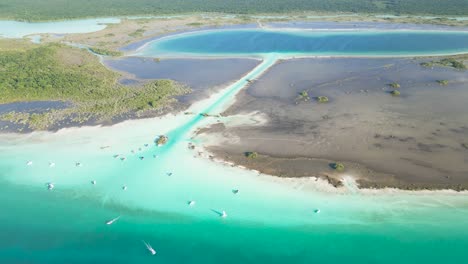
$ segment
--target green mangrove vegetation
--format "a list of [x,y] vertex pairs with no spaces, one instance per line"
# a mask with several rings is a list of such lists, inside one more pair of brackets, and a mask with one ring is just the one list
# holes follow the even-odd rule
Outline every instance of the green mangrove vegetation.
[[163,135],[162,135],[160,136],[159,136],[155,142],[157,146],[161,146],[167,143],[169,139],[167,136]]
[[449,67],[459,70],[466,70],[467,68],[462,59],[450,58],[443,58],[443,59],[424,62],[420,63],[420,65],[427,68],[431,68],[436,66]]
[[97,48],[93,47],[94,48],[90,48],[90,51],[96,54],[106,56],[110,56],[115,57],[122,56],[124,52],[109,50],[101,48]]
[[400,94],[400,91],[396,90],[394,90],[389,93],[393,96],[400,96],[401,92]]
[[40,45],[26,44],[22,41],[0,40],[0,103],[8,103],[28,101],[61,101],[70,102],[71,107],[64,109],[57,109],[42,113],[17,113],[13,112],[4,114],[0,118],[5,121],[27,123],[32,129],[46,129],[60,121],[69,120],[78,123],[83,123],[87,121],[104,121],[129,114],[138,116],[147,113],[158,112],[175,100],[174,96],[181,95],[189,92],[189,89],[170,80],[156,80],[137,87],[124,86],[118,83],[119,74],[108,69],[99,62],[98,58],[85,50],[58,44],[48,44]]
[[325,103],[329,102],[329,98],[326,96],[320,96],[316,97],[317,102],[321,103]]
[[289,13],[294,12],[301,13],[309,11],[320,12],[382,13],[387,14],[423,14],[446,15],[458,15],[465,16],[468,12],[468,6],[465,0],[444,0],[442,5],[440,0],[326,0],[290,0],[287,4],[282,0],[239,0],[235,1],[225,0],[186,0],[182,1],[166,0],[87,0],[86,2],[73,0],[48,0],[44,1],[32,0],[2,0],[0,7],[0,17],[18,20],[34,21],[43,20],[55,20],[88,17],[101,17],[135,15],[154,15],[196,12],[215,12],[245,14],[272,13]]
[[256,152],[245,152],[244,154],[247,158],[252,159],[256,159],[258,157],[258,153]]
[[341,172],[345,170],[345,167],[343,163],[332,163],[331,162],[330,167],[339,172]]
[[396,89],[400,88],[400,84],[396,82],[393,82],[388,85],[394,89]]
[[437,80],[437,83],[441,85],[442,86],[446,86],[450,83],[449,82],[448,80]]
[[301,91],[298,95],[296,99],[296,104],[300,103],[298,102],[300,101],[304,101],[306,102],[310,100],[310,98],[307,90],[302,90],[304,91]]

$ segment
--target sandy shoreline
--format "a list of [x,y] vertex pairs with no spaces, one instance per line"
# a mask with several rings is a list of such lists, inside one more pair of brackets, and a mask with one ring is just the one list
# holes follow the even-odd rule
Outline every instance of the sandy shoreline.
[[[263,180],[277,182],[294,186],[301,189],[307,189],[311,191],[316,191],[325,193],[340,194],[358,193],[362,195],[402,194],[421,195],[433,194],[456,195],[464,196],[468,194],[468,190],[455,190],[451,188],[429,189],[431,188],[411,189],[404,189],[381,186],[371,187],[359,187],[352,177],[347,174],[341,174],[341,181],[351,181],[349,186],[342,184],[339,186],[335,186],[327,179],[320,176],[315,176],[291,177],[274,175],[261,172],[248,165],[246,165],[230,161],[222,158],[219,153],[216,153],[209,148],[202,146],[201,148],[193,150],[195,157],[203,158],[227,167],[235,167],[244,170],[248,170],[253,173]],[[211,140],[210,144],[216,144],[214,139],[210,136],[204,139]]]

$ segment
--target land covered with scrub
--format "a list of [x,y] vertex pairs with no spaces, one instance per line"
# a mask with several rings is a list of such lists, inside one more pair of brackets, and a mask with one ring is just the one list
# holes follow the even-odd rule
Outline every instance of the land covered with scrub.
[[276,13],[286,13],[312,11],[319,12],[348,12],[394,14],[414,14],[451,15],[468,15],[468,7],[465,0],[407,0],[403,1],[391,0],[294,0],[287,1],[277,0],[262,1],[258,0],[239,0],[235,1],[219,0],[136,0],[132,1],[122,0],[93,0],[84,2],[71,0],[49,0],[45,1],[29,0],[3,0],[0,6],[0,17],[9,19],[33,21],[44,20],[56,20],[89,17],[144,15],[159,15],[179,13],[208,12],[215,12],[243,14]]
[[120,74],[110,70],[101,64],[97,57],[85,50],[54,43],[40,45],[36,45],[20,40],[0,40],[0,104],[12,104],[31,101],[59,101],[67,103],[67,107],[39,112],[21,111],[12,111],[0,114],[0,120],[8,122],[7,126],[19,125],[19,128],[40,129],[52,129],[69,125],[81,125],[89,122],[96,123],[107,123],[123,118],[153,115],[167,109],[175,99],[172,97],[188,93],[189,89],[171,80],[164,80],[150,81],[138,86],[126,86],[118,83]]

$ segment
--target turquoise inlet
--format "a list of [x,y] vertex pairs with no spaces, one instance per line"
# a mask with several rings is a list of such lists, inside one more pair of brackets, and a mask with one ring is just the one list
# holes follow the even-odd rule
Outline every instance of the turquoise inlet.
[[295,56],[308,55],[339,56],[380,56],[403,55],[451,54],[468,52],[468,32],[461,32],[451,31],[447,32],[435,31],[316,31],[281,29],[270,30],[254,29],[247,30],[213,30],[193,32],[165,37],[151,42],[139,50],[138,54],[143,56],[188,55],[204,56],[227,55],[235,56],[246,55],[254,55],[272,53],[278,53]]

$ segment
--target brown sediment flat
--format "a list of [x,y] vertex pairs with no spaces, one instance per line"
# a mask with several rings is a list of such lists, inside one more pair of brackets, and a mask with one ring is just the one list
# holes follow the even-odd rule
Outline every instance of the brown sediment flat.
[[[449,189],[461,190],[468,189],[468,150],[464,147],[468,139],[468,72],[445,68],[426,69],[420,66],[421,60],[406,59],[332,58],[283,60],[237,96],[236,101],[223,115],[240,115],[258,111],[268,116],[268,123],[261,126],[216,127],[216,131],[204,132],[225,139],[206,147],[218,157],[268,174],[287,177],[319,176],[330,179],[335,186],[346,175],[354,177],[362,188],[396,187],[403,189]],[[401,84],[401,96],[396,97],[389,94],[391,81]],[[346,167],[344,172],[336,172],[328,164],[341,161]],[[245,151],[256,151],[261,155],[256,159],[249,159],[244,156]],[[304,90],[308,91],[311,101],[299,100],[298,93]],[[314,100],[315,96],[326,96],[330,99],[329,103],[319,103]],[[440,86],[436,80],[449,80],[449,86]]]

